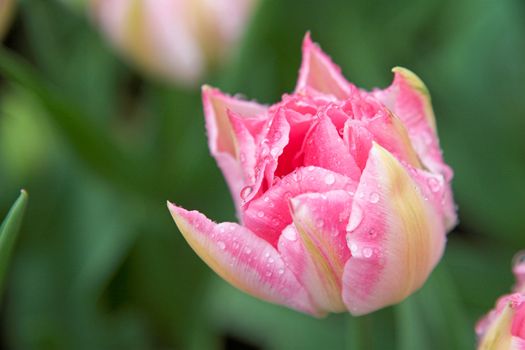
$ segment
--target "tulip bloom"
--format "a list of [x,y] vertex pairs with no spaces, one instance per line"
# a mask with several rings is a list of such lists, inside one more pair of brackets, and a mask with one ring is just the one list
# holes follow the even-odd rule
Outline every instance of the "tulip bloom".
[[499,298],[494,309],[489,312],[485,317],[480,320],[476,326],[476,331],[479,340],[478,349],[481,350],[514,350],[525,349],[525,253],[518,254],[514,264],[513,271],[516,278],[516,284],[512,294],[505,295]]
[[226,179],[235,202],[240,223],[215,223],[196,211],[188,211],[169,202],[169,208],[178,227],[192,248],[214,271],[237,288],[262,299],[318,316],[331,312],[348,311],[357,316],[401,301],[423,284],[443,253],[447,231],[455,224],[456,216],[450,185],[452,172],[442,159],[428,90],[416,75],[403,68],[394,68],[394,82],[385,90],[364,91],[347,82],[330,59],[307,35],[303,44],[303,58],[296,90],[276,104],[268,107],[229,96],[211,87],[203,87],[203,101],[210,149]]
[[258,0],[105,0],[91,0],[95,20],[114,45],[140,67],[157,76],[181,83],[191,85],[198,81],[209,66],[221,61],[231,50],[241,37],[245,26]]

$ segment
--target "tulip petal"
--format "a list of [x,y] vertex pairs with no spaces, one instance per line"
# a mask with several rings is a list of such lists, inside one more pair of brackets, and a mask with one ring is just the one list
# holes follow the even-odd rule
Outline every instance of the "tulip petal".
[[375,90],[371,94],[378,99],[398,117],[406,127],[414,148],[425,166],[433,172],[438,172],[445,176],[448,182],[452,176],[452,170],[444,163],[437,136],[436,124],[434,114],[431,103],[430,95],[425,85],[417,75],[407,69],[398,67],[393,68],[394,76],[394,80],[390,87],[384,90]]
[[496,308],[476,324],[476,333],[481,337],[478,346],[478,350],[508,350],[523,350],[525,345],[524,341],[519,333],[524,311],[525,311],[524,297],[518,293],[502,296],[496,304]]
[[311,166],[299,168],[284,177],[276,183],[261,196],[248,203],[243,209],[243,221],[244,225],[256,234],[275,246],[283,229],[292,222],[288,199],[307,192],[320,193],[327,192],[333,190],[344,190],[350,192],[354,192],[357,186],[356,182],[348,177],[322,168]]
[[324,116],[319,119],[317,124],[309,134],[305,141],[304,154],[304,165],[307,166],[311,165],[321,167],[347,176],[358,181],[361,174],[360,170],[334,125],[328,116]]
[[346,264],[343,275],[343,299],[350,312],[355,315],[361,315],[401,301],[421,286],[439,260],[443,252],[445,243],[445,230],[440,216],[429,202],[425,200],[417,183],[395,157],[379,145],[374,143],[355,196],[347,229],[347,240],[352,256]]
[[238,153],[235,151],[236,143],[227,112],[228,109],[240,116],[250,118],[256,118],[265,121],[267,117],[266,115],[267,107],[256,103],[242,100],[227,95],[214,88],[205,85],[202,89],[202,93],[207,132],[208,132],[209,147],[213,156],[220,152],[225,152],[236,158]]
[[278,242],[278,249],[281,253],[286,264],[294,273],[299,281],[306,289],[310,295],[312,302],[321,310],[329,312],[340,312],[346,310],[341,295],[341,279],[345,262],[350,258],[350,253],[346,245],[345,231],[350,213],[352,197],[348,192],[340,190],[323,193],[309,193],[300,195],[290,199],[290,203],[294,224],[286,227]]
[[251,295],[270,302],[284,305],[308,313],[317,314],[310,302],[308,295],[305,290],[299,283],[292,272],[288,269],[277,250],[265,241],[255,235],[249,230],[235,223],[224,223],[216,224],[197,211],[188,211],[168,202],[168,207],[179,229],[188,243],[204,262],[221,277],[237,288]]
[[312,89],[325,94],[330,94],[340,99],[346,99],[356,87],[351,84],[342,76],[340,68],[332,62],[328,55],[323,52],[318,45],[312,42],[308,32],[303,40],[302,53],[303,57],[298,80],[295,91],[298,93]]

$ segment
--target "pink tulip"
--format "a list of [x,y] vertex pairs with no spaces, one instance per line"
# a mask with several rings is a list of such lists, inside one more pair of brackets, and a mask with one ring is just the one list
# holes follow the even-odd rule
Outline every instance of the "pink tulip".
[[229,53],[241,37],[245,26],[258,0],[122,0],[91,0],[95,20],[116,47],[137,64],[148,72],[163,78],[190,85],[195,84],[210,66],[219,62]]
[[516,283],[513,293],[500,297],[497,302],[494,309],[489,312],[485,317],[480,320],[476,326],[476,331],[479,341],[478,350],[504,350],[521,350],[525,349],[525,261],[525,253],[518,254],[513,270],[516,278]]
[[450,186],[452,172],[442,159],[428,90],[416,75],[403,68],[394,68],[394,81],[388,89],[366,92],[347,82],[331,59],[306,35],[303,45],[303,60],[295,92],[270,107],[232,97],[210,87],[203,87],[203,99],[210,149],[225,177],[232,193],[240,223],[215,223],[196,211],[188,211],[169,202],[169,208],[178,227],[192,248],[214,271],[237,288],[262,299],[318,316],[331,312],[348,311],[355,315],[365,314],[400,301],[422,286],[443,253],[447,231],[457,222]]

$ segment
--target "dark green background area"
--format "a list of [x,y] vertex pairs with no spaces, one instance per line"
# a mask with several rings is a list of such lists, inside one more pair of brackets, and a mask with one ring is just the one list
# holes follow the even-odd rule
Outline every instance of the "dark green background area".
[[475,347],[474,324],[512,284],[511,257],[525,245],[525,2],[521,0],[333,1],[264,0],[229,65],[212,73],[205,81],[231,93],[239,93],[269,104],[293,89],[299,65],[301,40],[306,30],[341,67],[346,78],[365,88],[384,87],[391,83],[391,68],[398,65],[414,70],[426,83],[432,96],[444,156],[455,172],[454,188],[461,224],[449,235],[445,256],[423,289],[400,305],[357,319],[341,314],[319,320],[245,296],[214,276],[182,239],[165,206],[167,198],[190,209],[197,209],[216,220],[234,220],[233,206],[226,185],[207,148],[199,90],[184,89],[146,77],[116,55],[80,8],[54,0],[21,0],[15,22],[0,52],[0,219],[24,187],[32,197],[25,216],[0,307],[0,349],[467,349]]

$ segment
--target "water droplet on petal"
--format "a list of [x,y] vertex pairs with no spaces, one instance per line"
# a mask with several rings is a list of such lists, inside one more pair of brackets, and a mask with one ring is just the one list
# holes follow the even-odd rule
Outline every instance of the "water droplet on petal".
[[226,246],[224,242],[220,241],[219,240],[217,244],[218,246],[221,250],[224,250]]
[[363,218],[363,212],[360,206],[359,206],[355,204],[352,208],[352,212],[351,213],[349,222],[347,226],[347,232],[353,232],[360,224]]
[[245,251],[246,254],[250,254],[252,251],[253,250],[249,247],[247,247],[246,246]]
[[350,251],[353,256],[357,255],[358,251],[358,247],[355,243],[351,243],[349,246]]
[[263,211],[259,211],[257,214],[257,215],[259,218],[263,218],[264,216],[264,212]]
[[279,267],[278,272],[280,275],[284,274],[285,271],[284,268],[280,268]]
[[240,193],[240,196],[242,200],[246,200],[246,199],[253,191],[253,187],[251,186],[246,186],[243,188],[242,189]]
[[330,173],[331,174],[327,174],[324,180],[327,185],[332,185],[334,184],[336,180],[334,175]]
[[441,183],[440,182],[437,178],[431,177],[427,180],[427,182],[429,187],[432,192],[437,192],[439,191],[441,187]]
[[264,202],[268,203],[270,200],[271,199],[267,196],[266,195],[263,199]]
[[279,154],[280,150],[276,147],[274,148],[272,148],[270,152],[270,154],[274,157],[275,157]]
[[271,264],[275,261],[274,260],[271,256],[269,259],[268,257],[268,263]]
[[378,203],[380,198],[379,194],[375,192],[372,192],[369,197],[370,204],[371,203]]
[[297,239],[297,235],[294,229],[285,229],[283,232],[284,237],[289,240],[292,241],[296,241]]
[[370,258],[372,256],[373,252],[373,250],[371,248],[367,247],[365,248],[364,248],[362,252],[364,257],[366,258]]

